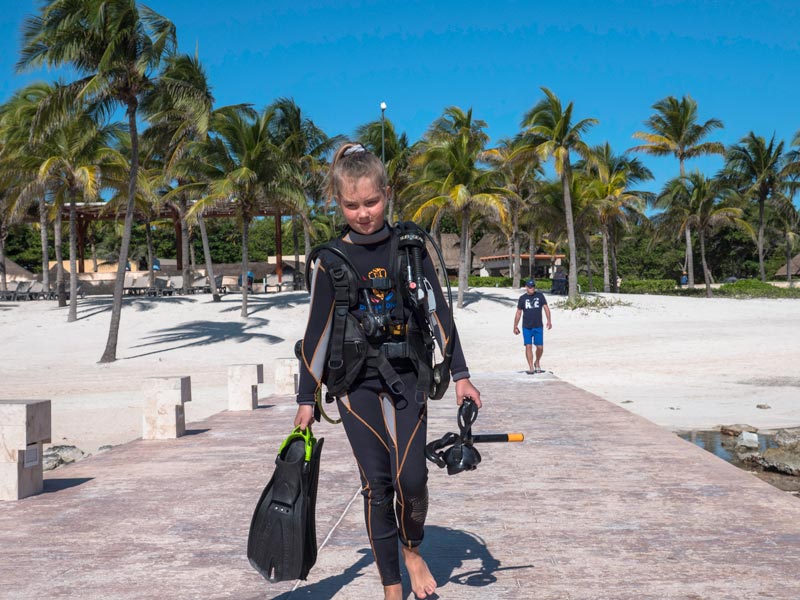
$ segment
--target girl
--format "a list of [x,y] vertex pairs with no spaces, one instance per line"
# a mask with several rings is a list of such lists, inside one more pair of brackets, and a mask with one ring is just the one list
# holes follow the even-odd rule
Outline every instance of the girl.
[[[390,357],[389,362],[403,384],[388,386],[385,376],[367,364],[347,392],[339,395],[337,403],[346,434],[359,467],[367,531],[387,599],[400,599],[402,595],[398,543],[416,596],[424,599],[435,592],[436,583],[420,553],[428,502],[425,449],[427,415],[424,391],[417,390],[417,370],[408,358]],[[328,179],[328,193],[338,204],[348,225],[339,245],[359,273],[367,278],[385,281],[396,258],[391,252],[393,231],[385,222],[384,213],[390,191],[383,163],[360,144],[346,142],[334,155]],[[294,423],[304,429],[313,421],[315,395],[322,381],[331,331],[335,294],[330,273],[325,269],[325,250],[313,266],[310,313],[302,345],[297,412]],[[423,270],[436,298],[435,320],[441,337],[453,334],[453,357],[450,368],[458,405],[470,396],[480,408],[480,392],[472,385],[462,350],[430,258],[424,257]],[[379,313],[386,323],[406,323],[410,316],[397,301],[398,282],[391,282],[394,288],[377,287],[368,291],[370,307],[364,304],[350,309],[350,313],[360,321],[367,310]],[[367,336],[370,344],[381,344],[381,336]],[[390,337],[407,328],[393,326]]]

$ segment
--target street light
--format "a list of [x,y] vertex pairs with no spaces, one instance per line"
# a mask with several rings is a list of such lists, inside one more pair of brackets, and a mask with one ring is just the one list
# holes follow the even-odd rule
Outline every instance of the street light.
[[381,145],[381,156],[382,162],[385,166],[385,130],[384,121],[385,111],[388,105],[384,102],[380,102],[381,116],[381,132],[382,136]]

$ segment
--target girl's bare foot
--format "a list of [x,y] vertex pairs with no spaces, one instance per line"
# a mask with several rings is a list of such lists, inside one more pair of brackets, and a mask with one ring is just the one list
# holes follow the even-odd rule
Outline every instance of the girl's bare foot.
[[384,600],[402,600],[402,584],[395,584],[388,586],[384,586]]
[[404,561],[410,577],[411,581],[412,590],[417,598],[426,598],[435,592],[436,588],[436,582],[431,573],[426,563],[420,554],[418,548],[412,548],[402,547]]

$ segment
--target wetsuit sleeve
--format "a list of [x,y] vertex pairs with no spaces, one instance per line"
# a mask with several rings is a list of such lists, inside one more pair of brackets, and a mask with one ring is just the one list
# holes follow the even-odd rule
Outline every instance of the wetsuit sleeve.
[[334,296],[333,287],[330,277],[319,260],[314,265],[311,280],[311,298],[308,321],[302,341],[297,400],[298,404],[314,404],[316,392],[321,385],[331,330],[334,304]]
[[[426,253],[423,265],[425,276],[433,289],[436,302],[436,310],[433,316],[437,324],[436,333],[442,348],[446,345],[451,329],[452,314],[446,301],[431,258]],[[456,381],[470,377],[469,372],[463,352],[455,323],[452,327],[453,343],[452,361],[450,369],[452,380]]]

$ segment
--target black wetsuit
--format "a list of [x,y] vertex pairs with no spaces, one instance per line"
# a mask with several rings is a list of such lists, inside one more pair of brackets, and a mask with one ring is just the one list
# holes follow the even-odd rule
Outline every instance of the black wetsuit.
[[[395,395],[376,372],[366,371],[338,401],[339,412],[360,473],[367,531],[383,585],[391,585],[401,582],[397,540],[411,548],[422,542],[428,503],[427,486],[427,468],[424,450],[426,439],[426,405],[421,392],[416,391],[416,376],[405,358],[393,363],[404,384],[404,392]],[[301,404],[313,404],[316,391],[320,385],[330,336],[334,302],[333,284],[324,268],[324,257],[315,266],[312,281],[310,315],[304,338],[297,401]],[[392,273],[391,232],[385,225],[381,231],[366,236],[350,231],[344,238],[345,252],[363,277],[385,277]],[[437,337],[444,343],[450,330],[451,317],[430,259],[426,255],[423,264],[425,276],[432,285],[436,299]],[[375,311],[393,314],[397,309],[397,288],[386,292],[372,290],[370,301]],[[453,380],[470,377],[455,329],[453,327],[454,343],[451,371]],[[350,312],[359,319],[366,308],[363,304]]]

